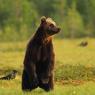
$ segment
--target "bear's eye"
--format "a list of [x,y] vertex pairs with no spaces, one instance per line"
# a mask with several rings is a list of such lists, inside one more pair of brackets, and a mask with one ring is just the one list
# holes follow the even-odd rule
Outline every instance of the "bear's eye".
[[50,24],[50,27],[54,27],[54,25],[52,24]]

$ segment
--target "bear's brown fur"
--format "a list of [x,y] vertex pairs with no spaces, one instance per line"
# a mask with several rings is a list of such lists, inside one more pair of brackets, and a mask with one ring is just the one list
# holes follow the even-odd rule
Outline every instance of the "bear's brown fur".
[[22,78],[22,90],[27,91],[27,90],[30,91],[34,89],[35,88],[39,87],[45,90],[45,91],[49,91],[53,89],[54,87],[53,73],[54,65],[54,61],[55,61],[54,57],[54,53],[52,41],[52,35],[53,35],[59,32],[60,30],[61,29],[57,27],[55,22],[50,18],[42,17],[41,19],[41,23],[34,36],[33,37],[29,42],[27,46],[27,48],[24,60],[24,68]]

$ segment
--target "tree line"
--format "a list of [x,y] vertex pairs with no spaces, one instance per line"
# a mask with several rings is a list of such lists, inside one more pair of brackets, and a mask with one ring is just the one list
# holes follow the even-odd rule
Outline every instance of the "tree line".
[[95,6],[95,1],[93,0],[40,0],[42,1],[38,0],[0,0],[0,40],[26,40],[26,39],[33,34],[40,22],[40,17],[44,15],[44,16],[53,18],[56,22],[60,26],[62,31],[57,37],[60,38],[72,38],[89,37],[95,37],[95,26],[94,28],[95,22],[95,10],[94,12]]

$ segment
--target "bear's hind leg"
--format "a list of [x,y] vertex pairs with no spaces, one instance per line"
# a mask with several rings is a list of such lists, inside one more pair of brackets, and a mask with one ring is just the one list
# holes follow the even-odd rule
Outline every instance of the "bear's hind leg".
[[26,71],[24,70],[23,69],[22,80],[22,90],[25,91],[30,91],[31,90],[31,86],[29,82],[29,78]]
[[22,90],[25,91],[30,91],[38,87],[36,86],[38,85],[33,85],[32,83],[32,79],[30,82],[29,77],[26,71],[24,69],[22,76]]

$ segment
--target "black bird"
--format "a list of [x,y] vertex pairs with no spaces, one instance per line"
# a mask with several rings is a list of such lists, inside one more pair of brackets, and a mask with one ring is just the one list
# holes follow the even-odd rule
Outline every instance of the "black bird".
[[5,76],[0,78],[0,80],[8,80],[15,79],[17,72],[17,70],[12,70],[10,73]]

